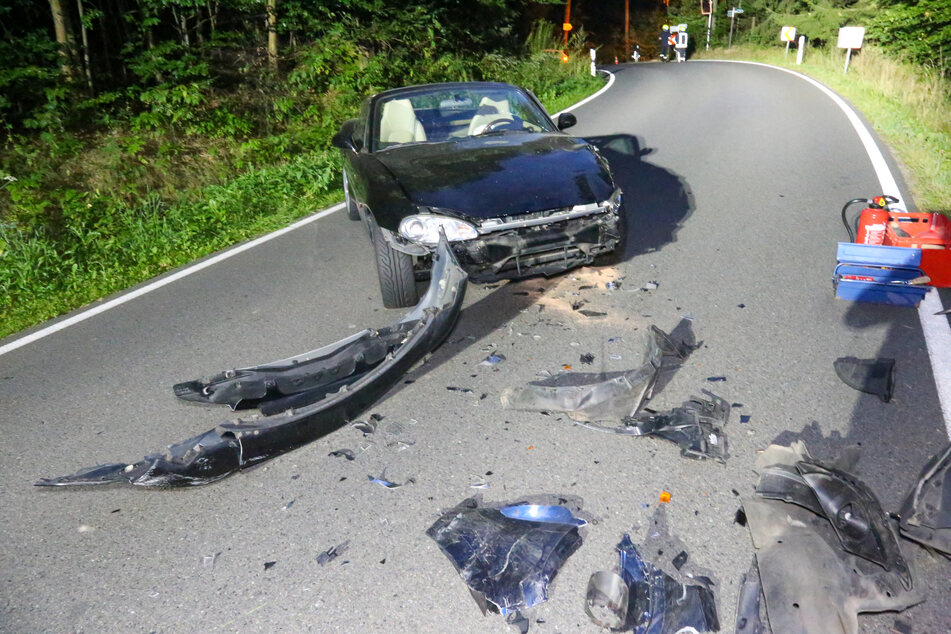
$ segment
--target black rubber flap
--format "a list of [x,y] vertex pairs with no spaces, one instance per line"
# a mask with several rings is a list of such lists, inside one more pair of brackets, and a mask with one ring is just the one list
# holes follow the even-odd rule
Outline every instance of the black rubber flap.
[[871,359],[860,359],[853,357],[841,357],[834,362],[834,367],[837,375],[844,383],[857,390],[878,396],[886,403],[891,400],[894,388],[895,360],[887,358]]

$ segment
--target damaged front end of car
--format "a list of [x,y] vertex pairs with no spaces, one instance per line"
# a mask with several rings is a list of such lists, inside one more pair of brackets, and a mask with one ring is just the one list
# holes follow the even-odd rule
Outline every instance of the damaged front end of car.
[[154,453],[135,463],[111,463],[88,468],[71,475],[38,480],[37,486],[97,485],[124,482],[139,486],[181,487],[208,484],[292,450],[338,428],[380,399],[412,366],[442,342],[455,325],[464,297],[467,278],[443,236],[434,254],[430,288],[416,307],[390,328],[363,331],[324,348],[284,360],[222,373],[207,381],[192,381],[174,386],[177,397],[209,404],[223,403],[235,407],[257,406],[265,415],[225,422],[202,434],[168,447],[164,453]]
[[473,281],[486,282],[539,275],[550,276],[593,262],[595,258],[621,248],[626,230],[622,216],[621,191],[617,188],[608,200],[596,203],[575,205],[569,208],[485,219],[475,226],[478,237],[453,243],[452,247],[461,264],[468,272]]

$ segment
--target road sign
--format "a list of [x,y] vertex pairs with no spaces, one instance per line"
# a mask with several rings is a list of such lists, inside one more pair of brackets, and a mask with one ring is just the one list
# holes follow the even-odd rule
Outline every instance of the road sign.
[[741,8],[734,8],[727,10],[726,15],[728,17],[732,18],[738,16],[744,12],[745,11]]
[[860,27],[855,26],[851,27],[843,27],[839,28],[837,47],[849,49],[858,49],[862,47],[865,31],[865,27]]
[[568,32],[572,30],[573,28],[572,24],[568,22],[564,22],[562,26],[563,30],[563,31]]
[[797,28],[794,26],[782,26],[780,33],[780,40],[783,42],[794,42],[796,37]]

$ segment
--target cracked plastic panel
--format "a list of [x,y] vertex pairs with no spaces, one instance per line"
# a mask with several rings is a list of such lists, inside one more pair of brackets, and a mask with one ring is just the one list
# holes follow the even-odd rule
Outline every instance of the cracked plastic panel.
[[595,423],[581,423],[586,427],[594,430],[622,435],[643,436],[653,435],[672,441],[680,446],[682,456],[695,459],[711,458],[723,464],[729,456],[727,436],[724,428],[728,420],[731,409],[730,403],[706,390],[702,390],[707,399],[695,397],[684,402],[682,406],[666,412],[657,412],[646,408],[633,416],[623,418],[624,426],[606,426]]
[[678,364],[686,357],[691,348],[685,344],[673,342],[668,335],[653,325],[647,337],[643,364],[638,368],[628,371],[605,373],[565,373],[542,381],[532,382],[523,387],[504,390],[501,396],[502,405],[506,408],[518,410],[563,412],[573,420],[581,422],[606,421],[617,421],[634,414],[650,396],[666,359],[674,358]]
[[951,445],[948,446],[930,459],[923,469],[916,484],[902,505],[900,530],[903,536],[951,556]]
[[[36,486],[92,485],[125,482],[139,486],[181,487],[207,484],[297,448],[342,425],[378,400],[422,357],[441,343],[452,329],[463,301],[467,278],[443,237],[434,255],[431,283],[421,302],[392,328],[359,333],[338,343],[302,356],[324,365],[334,358],[339,362],[338,378],[352,371],[347,379],[315,388],[325,390],[318,401],[297,409],[289,409],[278,415],[228,421],[198,436],[168,447],[164,453],[150,454],[138,463],[111,463],[85,469],[68,476],[41,479]],[[266,376],[285,366],[284,361],[258,367],[258,387],[249,389],[248,393],[260,394],[262,385],[269,390]],[[239,402],[245,398],[238,385],[230,383],[221,402]],[[380,356],[381,345],[386,347],[386,355]],[[320,380],[312,379],[308,386],[314,386]],[[367,350],[377,350],[372,356]],[[369,359],[377,359],[376,366]]]
[[801,449],[797,459],[790,453],[783,458],[796,459],[795,464],[774,464],[762,469],[756,491],[760,496],[796,504],[828,519],[841,545],[846,551],[898,573],[907,587],[911,587],[910,573],[901,554],[897,538],[888,523],[888,519],[871,490],[851,474],[815,463],[801,444],[796,449]]
[[[770,625],[775,632],[789,631],[828,634],[854,634],[858,632],[857,613],[904,609],[923,600],[923,592],[913,586],[911,571],[901,554],[895,532],[874,496],[852,475],[845,473],[836,474],[833,480],[825,480],[832,469],[817,464],[808,454],[802,442],[791,447],[771,446],[757,459],[757,470],[762,474],[757,497],[744,500],[744,507],[756,554]],[[863,523],[844,516],[849,512],[861,514],[868,530],[855,530]],[[866,540],[870,531],[882,549],[868,548]],[[764,474],[769,485],[768,497],[763,494]],[[884,565],[877,561],[882,553],[885,557]],[[814,498],[806,503],[807,492]],[[849,548],[863,554],[853,554]]]
[[566,559],[580,547],[582,539],[578,528],[586,522],[576,517],[569,508],[557,505],[519,503],[498,508],[482,505],[479,499],[471,498],[445,513],[426,532],[451,561],[484,611],[487,607],[504,615],[517,618],[520,612],[546,601],[549,585]]

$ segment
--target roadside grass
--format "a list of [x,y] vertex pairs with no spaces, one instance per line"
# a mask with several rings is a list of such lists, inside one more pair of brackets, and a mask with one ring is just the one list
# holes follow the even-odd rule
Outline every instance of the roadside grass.
[[[951,213],[951,80],[934,67],[917,65],[888,56],[875,46],[866,46],[852,56],[848,73],[844,73],[845,50],[830,47],[806,50],[803,65],[796,65],[794,49],[786,57],[782,48],[766,48],[744,45],[732,48],[698,52],[696,59],[732,59],[764,62],[798,71],[820,81],[850,101],[871,123],[875,130],[894,153],[920,211]],[[873,195],[881,192],[860,192],[855,195]]]
[[[184,135],[172,130],[143,133],[123,124],[85,135],[49,134],[41,142],[13,147],[10,139],[0,155],[0,179],[12,172],[20,175],[17,181],[0,183],[0,215],[0,338],[70,311],[225,248],[269,232],[343,199],[339,152],[329,146],[329,138],[344,119],[354,114],[359,95],[330,92],[317,98],[317,103],[269,134],[251,137]],[[600,89],[604,80],[588,76],[586,61],[564,65],[550,52],[539,50],[520,60],[490,56],[477,65],[484,78],[520,84],[533,91],[552,113]],[[438,80],[472,79],[461,66]]]

